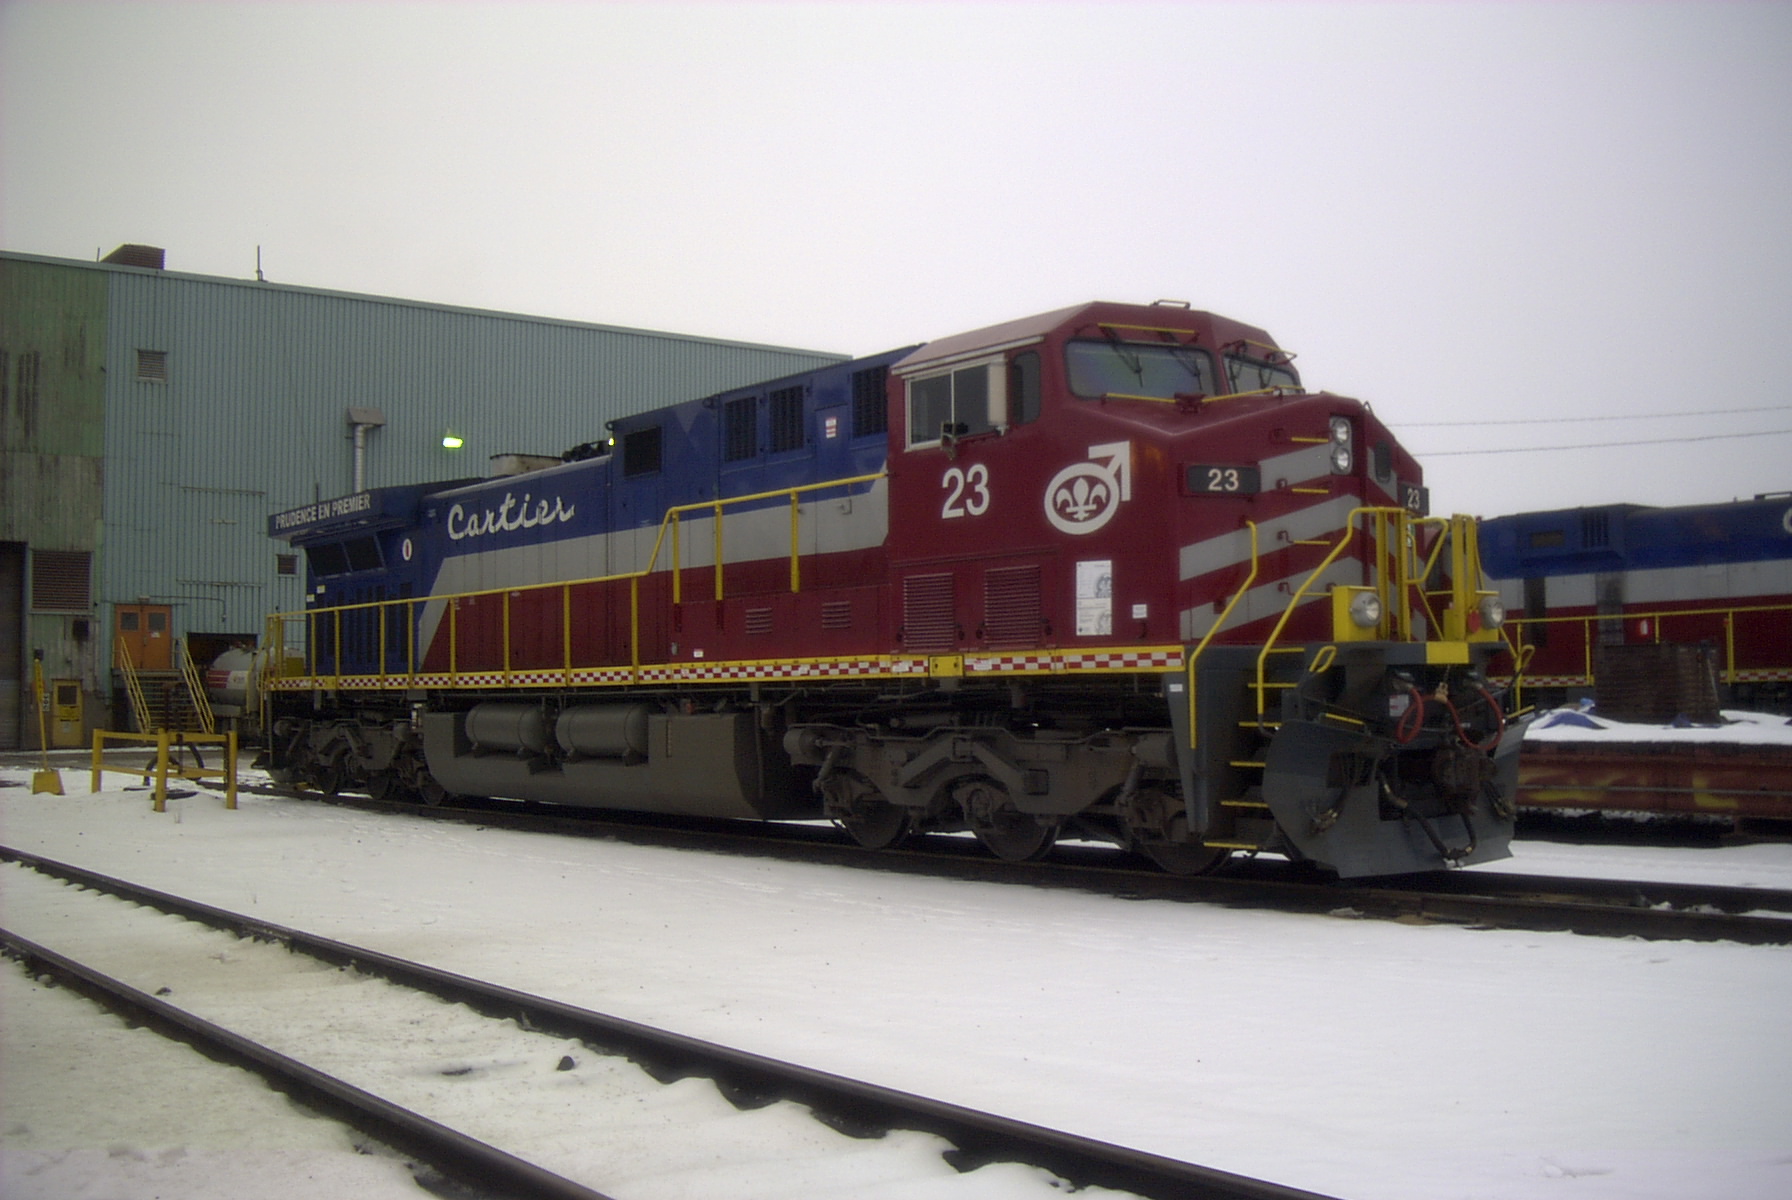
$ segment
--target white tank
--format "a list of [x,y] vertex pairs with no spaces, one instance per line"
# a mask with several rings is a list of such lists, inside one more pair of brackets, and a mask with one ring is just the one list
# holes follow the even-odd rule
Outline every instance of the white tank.
[[207,694],[216,715],[226,717],[239,717],[254,704],[251,695],[255,685],[254,672],[256,657],[252,650],[233,647],[218,655],[207,669],[205,679]]

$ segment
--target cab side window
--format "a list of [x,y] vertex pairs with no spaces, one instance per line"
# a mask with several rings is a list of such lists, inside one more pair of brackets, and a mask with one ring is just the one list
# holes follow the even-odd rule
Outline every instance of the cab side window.
[[1002,380],[991,364],[979,364],[908,381],[909,445],[914,446],[936,443],[946,434],[961,437],[993,430],[996,423],[992,414],[1000,397],[992,397],[992,375]]

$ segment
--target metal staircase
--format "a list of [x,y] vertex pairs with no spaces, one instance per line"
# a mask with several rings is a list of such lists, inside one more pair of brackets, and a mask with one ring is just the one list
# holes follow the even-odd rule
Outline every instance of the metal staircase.
[[1263,651],[1255,672],[1245,671],[1239,687],[1245,698],[1234,747],[1242,753],[1225,761],[1234,774],[1231,794],[1220,796],[1204,845],[1212,849],[1254,853],[1268,848],[1276,836],[1276,825],[1267,802],[1262,797],[1267,747],[1281,723],[1282,697],[1297,688],[1308,673],[1304,657],[1307,647],[1277,647]]
[[136,732],[149,733],[162,729],[211,734],[216,733],[216,723],[203,680],[183,641],[176,641],[175,657],[180,666],[176,671],[146,671],[138,669],[132,660],[128,647],[122,637],[115,640],[115,663],[122,678]]

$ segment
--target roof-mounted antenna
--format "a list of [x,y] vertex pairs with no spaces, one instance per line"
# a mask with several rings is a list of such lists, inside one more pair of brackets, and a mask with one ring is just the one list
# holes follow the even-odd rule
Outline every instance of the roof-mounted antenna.
[[258,244],[256,248],[256,270],[255,274],[258,282],[265,282],[265,277],[263,273],[261,259],[261,246]]

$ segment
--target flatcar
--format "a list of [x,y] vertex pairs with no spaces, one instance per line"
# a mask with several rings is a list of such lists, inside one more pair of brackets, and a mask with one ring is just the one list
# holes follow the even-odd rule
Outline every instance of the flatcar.
[[[1670,507],[1624,504],[1520,513],[1482,521],[1479,537],[1485,567],[1513,618],[1506,632],[1524,661],[1523,681],[1545,703],[1594,690],[1601,647],[1645,645],[1706,646],[1728,701],[1740,706],[1792,712],[1792,492],[1728,502]],[[1494,665],[1500,675],[1509,675],[1517,664],[1503,656]]]
[[1179,873],[1211,869],[1236,852],[1275,851],[1345,876],[1408,873],[1508,856],[1520,741],[1485,666],[1501,646],[1499,597],[1482,583],[1473,519],[1430,517],[1421,468],[1363,402],[1303,388],[1290,357],[1261,329],[1178,304],[1083,304],[616,419],[601,438],[552,459],[502,458],[493,478],[368,490],[274,514],[269,532],[305,553],[309,605],[269,620],[270,763],[280,775],[318,787],[410,795],[426,803],[461,794],[744,820],[831,818],[864,845],[882,849],[922,832],[967,830],[1003,859],[1038,858],[1061,836],[1108,839]]

